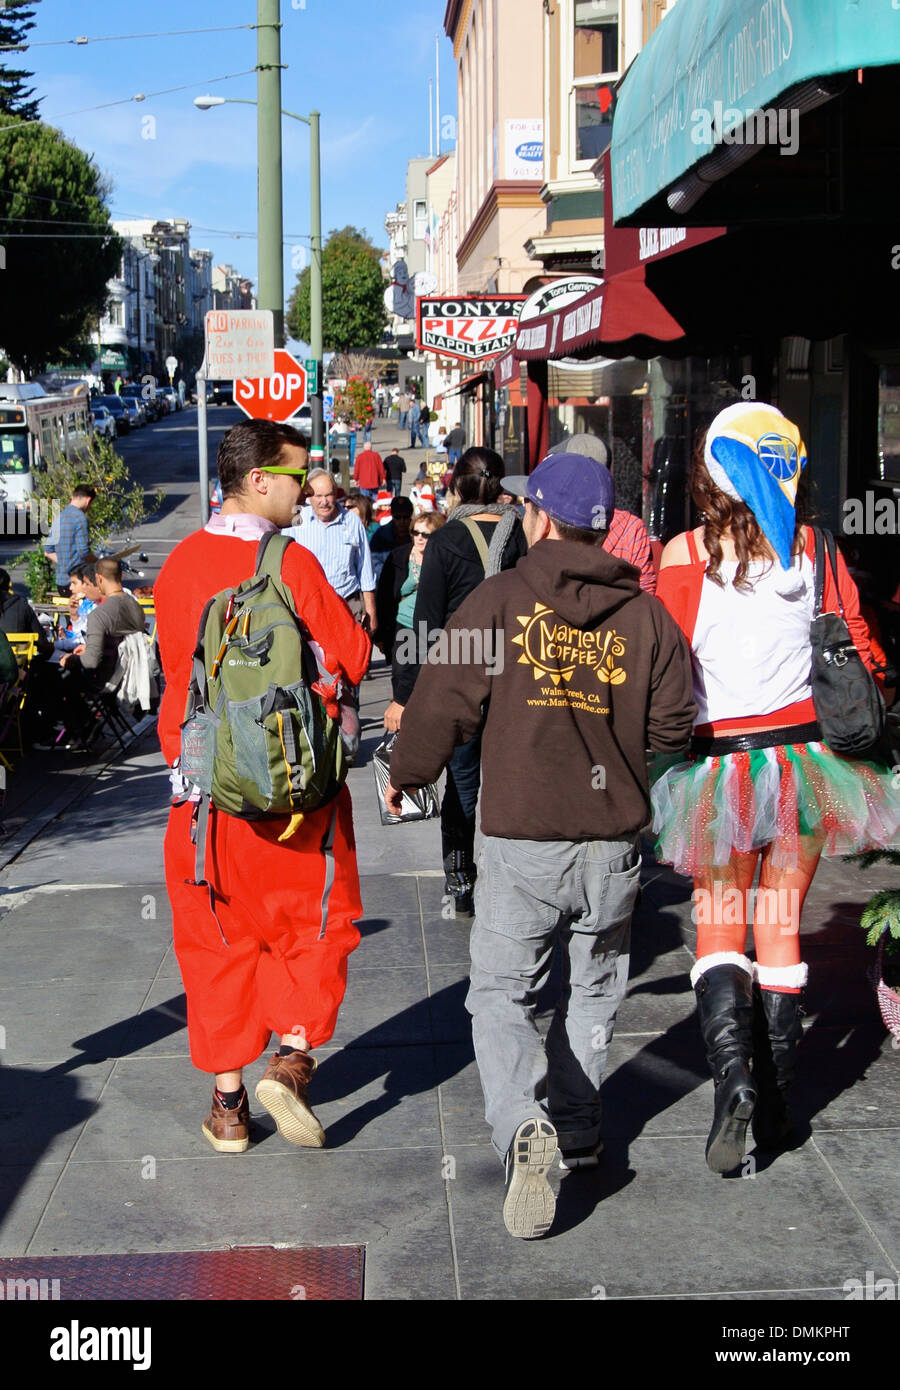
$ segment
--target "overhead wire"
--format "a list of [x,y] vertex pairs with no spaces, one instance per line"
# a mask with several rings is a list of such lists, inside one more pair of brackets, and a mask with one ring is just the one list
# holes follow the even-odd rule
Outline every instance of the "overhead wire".
[[198,81],[210,85],[253,73],[256,67],[214,78],[198,80],[153,92],[135,94],[129,97],[85,108],[81,108],[60,114],[47,120],[42,119],[24,122],[11,126],[0,125],[0,136],[15,130],[54,124],[69,117],[93,112],[135,102],[143,102],[159,96],[187,90],[198,85]]
[[107,36],[78,36],[73,38],[60,40],[48,40],[32,42],[26,41],[19,44],[8,44],[0,45],[0,51],[24,51],[31,48],[51,46],[67,46],[71,45],[82,46],[93,43],[191,35],[252,30],[260,26],[253,24],[221,26],[207,28]]

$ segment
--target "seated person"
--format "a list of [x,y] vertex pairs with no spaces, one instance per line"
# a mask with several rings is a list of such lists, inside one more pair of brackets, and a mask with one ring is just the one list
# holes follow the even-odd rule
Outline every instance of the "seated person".
[[56,651],[60,653],[73,652],[85,643],[87,616],[103,600],[98,588],[90,582],[86,585],[82,566],[76,566],[70,577],[70,591],[69,622],[65,630],[60,630],[54,645]]
[[34,610],[25,597],[17,594],[12,590],[10,574],[4,569],[0,569],[0,629],[6,633],[33,633],[38,636],[37,653],[41,656],[49,656],[52,650],[52,644],[46,634]]
[[145,632],[145,616],[140,604],[123,588],[121,563],[113,558],[106,558],[82,566],[82,583],[89,598],[96,588],[103,601],[87,615],[84,646],[63,656],[59,662],[67,673],[89,681],[95,688],[102,688],[115,673],[119,645],[123,636],[131,632]]

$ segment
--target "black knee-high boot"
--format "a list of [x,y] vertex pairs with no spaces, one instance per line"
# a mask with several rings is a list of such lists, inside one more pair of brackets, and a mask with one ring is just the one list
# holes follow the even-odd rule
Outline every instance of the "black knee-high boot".
[[756,1101],[756,1089],[751,1071],[753,1006],[750,962],[738,956],[744,963],[716,963],[721,957],[710,956],[699,959],[692,972],[699,1020],[707,1057],[715,1083],[714,1118],[706,1146],[706,1162],[714,1172],[726,1173],[737,1167],[744,1155],[746,1132]]
[[754,1075],[758,1090],[758,1101],[753,1117],[753,1136],[759,1148],[770,1152],[781,1148],[791,1135],[792,1123],[788,1105],[789,1092],[795,1076],[798,1045],[802,1037],[802,994],[786,993],[755,986],[754,991],[754,1023],[753,1027]]

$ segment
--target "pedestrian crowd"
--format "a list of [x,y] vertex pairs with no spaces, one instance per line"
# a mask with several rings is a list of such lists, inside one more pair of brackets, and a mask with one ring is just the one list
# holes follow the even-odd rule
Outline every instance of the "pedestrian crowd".
[[[340,500],[330,471],[308,468],[305,439],[288,425],[246,421],[228,432],[218,450],[221,511],[171,553],[155,587],[165,684],[158,731],[174,791],[164,851],[176,950],[187,993],[191,1059],[215,1080],[203,1134],[219,1153],[245,1152],[251,1137],[244,1069],[278,1036],[256,1096],[286,1138],[303,1148],[326,1142],[310,1098],[317,1049],[332,1037],[362,914],[350,799],[344,779],[359,739],[354,714],[374,643],[390,663],[391,697],[383,721],[392,741],[385,811],[400,818],[404,794],[445,781],[439,816],[446,899],[458,919],[472,918],[468,1008],[492,1145],[504,1166],[503,1219],[510,1235],[530,1239],[550,1231],[556,1207],[550,1169],[586,1170],[602,1162],[602,1082],[618,1009],[627,988],[632,914],[639,896],[641,833],[652,834],[657,859],[692,879],[699,941],[691,981],[715,1094],[705,1161],[720,1174],[741,1164],[750,1127],[758,1148],[774,1152],[795,1140],[789,1097],[799,1048],[805,982],[799,917],[820,858],[897,845],[900,801],[884,727],[852,755],[835,751],[847,710],[826,720],[814,657],[817,610],[843,615],[862,678],[894,698],[841,553],[823,559],[820,532],[806,523],[807,452],[797,427],[769,404],[741,401],[718,413],[698,445],[689,483],[701,524],[669,541],[655,567],[644,523],[617,507],[608,441],[582,434],[565,439],[527,476],[505,476],[502,458],[450,431],[445,514],[423,476],[401,497],[405,468],[367,447],[355,459],[356,494]],[[562,984],[545,1042],[534,1011],[558,951]],[[399,424],[420,437],[412,399],[398,395]],[[300,641],[293,667],[284,663],[287,640]],[[390,408],[387,391],[375,395],[379,417]]]

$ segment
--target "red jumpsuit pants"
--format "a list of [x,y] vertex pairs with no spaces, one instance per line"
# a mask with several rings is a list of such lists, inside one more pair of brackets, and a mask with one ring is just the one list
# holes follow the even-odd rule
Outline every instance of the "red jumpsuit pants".
[[[287,818],[247,822],[213,810],[210,815],[206,867],[216,890],[215,915],[206,886],[195,885],[195,850],[190,833],[194,807],[189,803],[172,807],[165,839],[165,872],[174,921],[174,946],[187,995],[190,1054],[195,1067],[212,1074],[236,1070],[258,1059],[273,1033],[285,1034],[302,1024],[311,1049],[330,1040],[346,987],[347,958],[361,939],[353,920],[362,917],[350,794],[345,786],[336,801],[309,814],[289,842],[277,844]],[[332,853],[323,850],[335,816]]]

